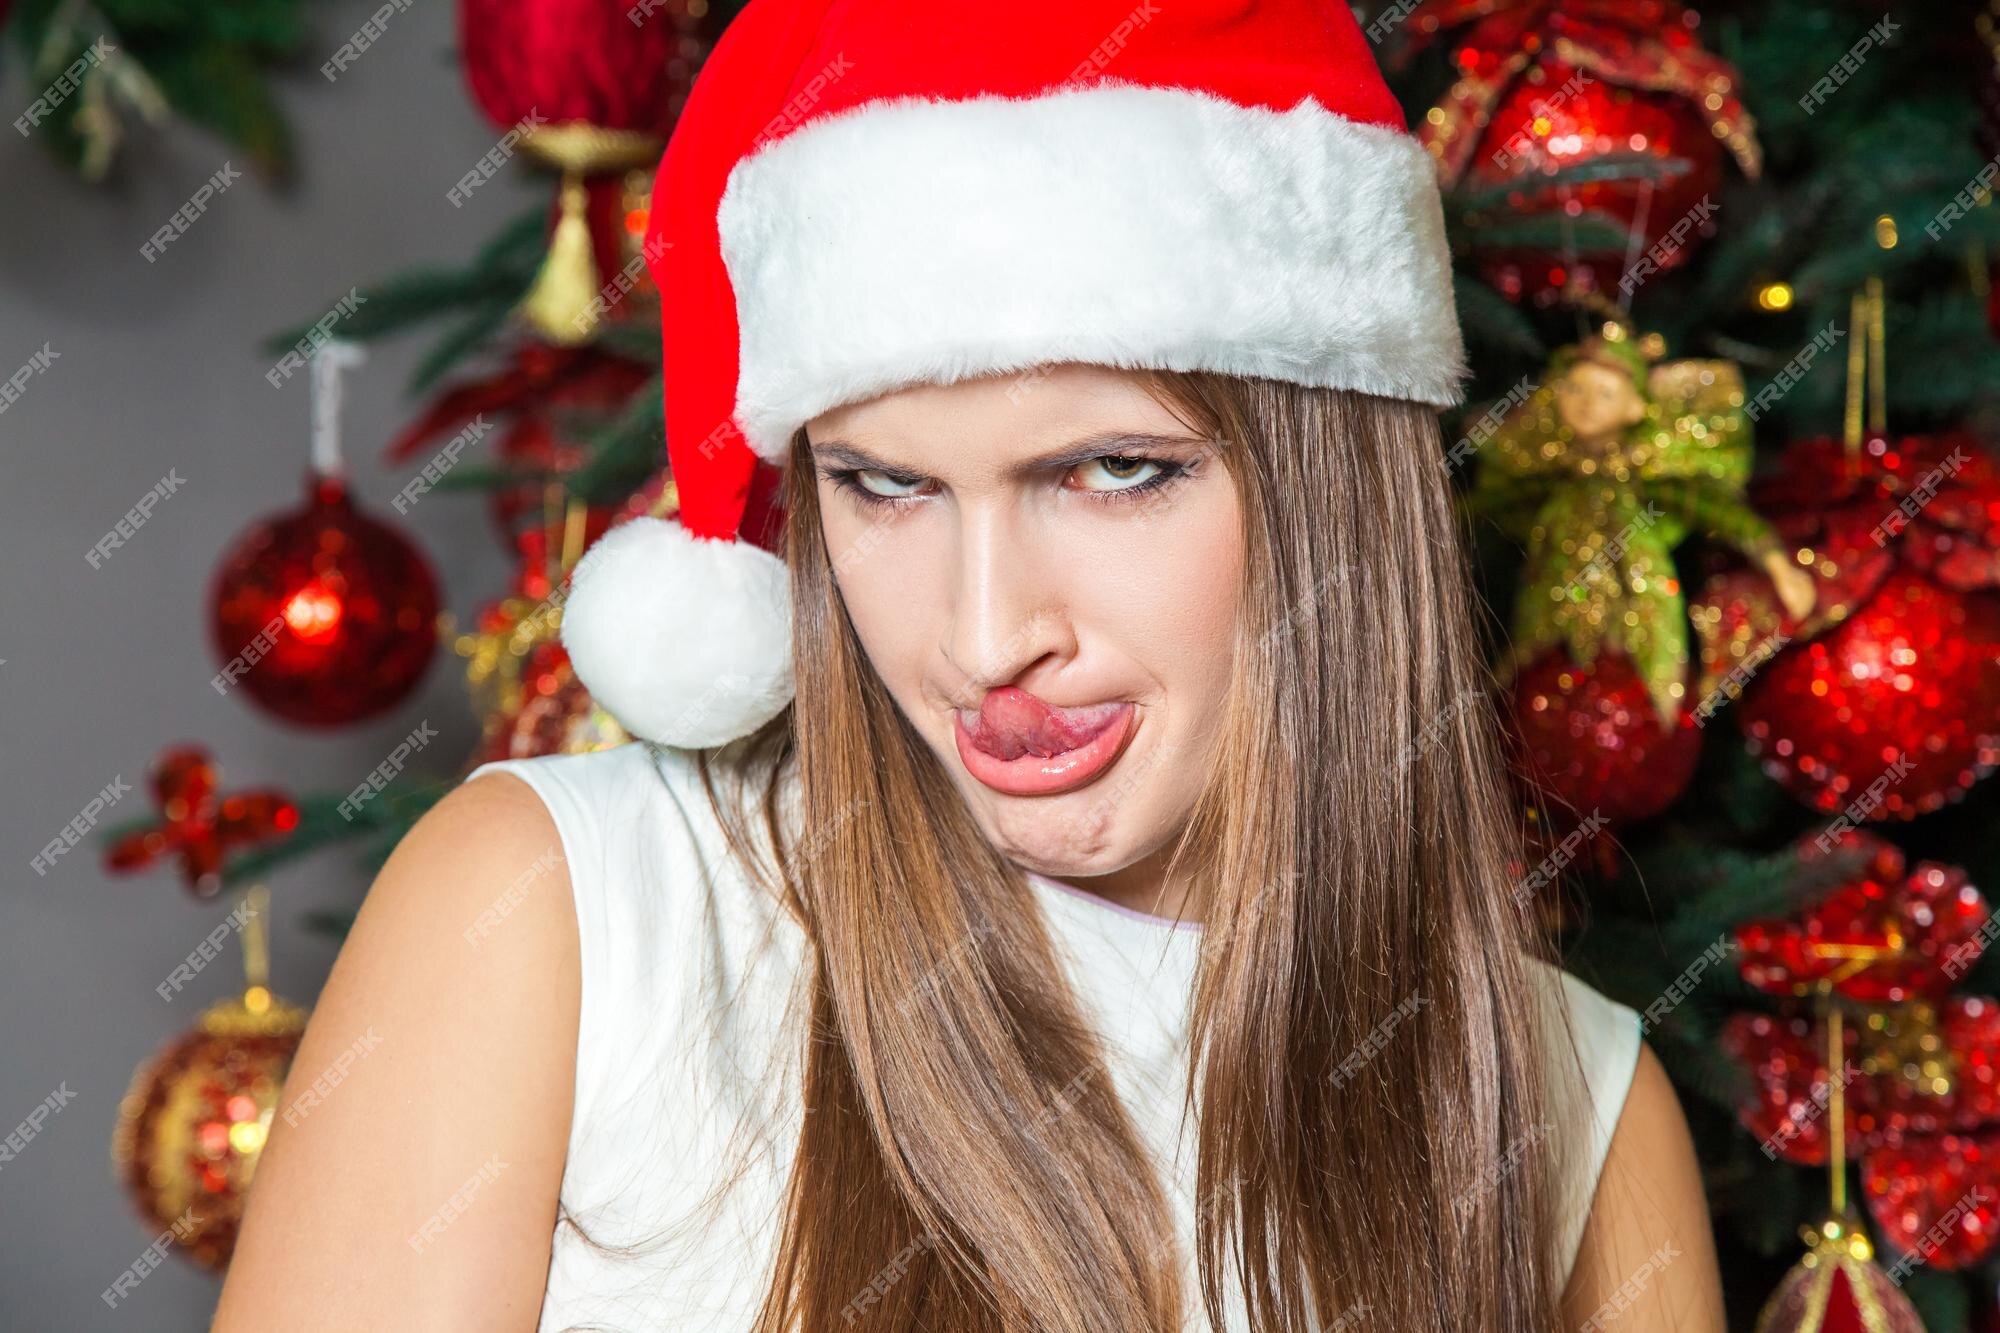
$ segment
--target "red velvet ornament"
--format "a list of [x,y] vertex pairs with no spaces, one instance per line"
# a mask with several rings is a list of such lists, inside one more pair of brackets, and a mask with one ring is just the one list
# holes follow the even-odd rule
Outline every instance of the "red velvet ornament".
[[198,897],[212,897],[221,886],[223,865],[230,850],[286,836],[298,825],[299,810],[286,795],[269,789],[219,796],[220,772],[205,749],[191,744],[168,749],[156,760],[151,777],[155,798],[165,818],[160,825],[130,833],[114,842],[105,855],[107,868],[120,874],[140,870],[169,855],[177,858],[186,887]]
[[460,58],[475,100],[497,127],[510,128],[532,116],[548,123],[582,122],[599,128],[667,135],[680,111],[707,49],[691,9],[707,10],[686,0],[652,0],[637,7],[628,0],[459,0]]
[[[1438,159],[1445,186],[1506,190],[1504,212],[1510,219],[1591,215],[1618,225],[1657,271],[1685,263],[1691,242],[1683,220],[1698,217],[1704,197],[1719,185],[1724,144],[1753,178],[1762,166],[1751,117],[1739,101],[1735,70],[1699,45],[1694,14],[1669,0],[1426,0],[1406,19],[1404,59],[1443,32],[1464,29],[1453,60],[1461,76],[1419,128],[1419,137]],[[1573,282],[1584,290],[1617,290],[1627,262],[1627,244],[1606,250],[1580,245],[1568,256],[1540,250],[1484,249],[1476,256],[1489,281],[1509,297],[1551,301]],[[1632,154],[1687,162],[1687,172],[1654,180],[1607,180],[1551,190],[1537,179],[1555,170]],[[1678,227],[1682,230],[1672,244],[1659,244]]]
[[[1924,862],[1906,876],[1901,849],[1873,835],[1846,829],[1825,853],[1811,840],[1800,845],[1802,863],[1833,853],[1866,857],[1859,874],[1794,917],[1751,921],[1736,930],[1741,975],[1754,987],[1781,996],[1806,996],[1827,982],[1836,993],[1864,1003],[1883,1004],[1944,995],[1983,948],[1982,929],[1992,915],[1984,899],[1959,867]],[[1842,948],[1895,950],[1893,956],[1870,960],[1841,955]]]
[[1753,580],[1712,581],[1694,612],[1712,672],[1732,656],[1746,663],[1784,635],[1785,651],[1757,667],[1735,708],[1738,725],[1768,773],[1813,807],[1859,820],[1914,817],[1951,801],[2000,762],[2000,472],[1976,442],[1964,435],[1867,440],[1852,454],[1836,440],[1806,440],[1783,451],[1774,474],[1752,486],[1752,497],[1817,581],[1818,604],[1802,625],[1779,612]]
[[235,683],[275,715],[304,726],[342,726],[382,712],[405,698],[421,679],[437,647],[438,590],[427,561],[404,536],[357,511],[339,479],[324,475],[311,478],[303,507],[258,522],[233,545],[218,570],[210,597],[212,638],[224,670],[215,678],[219,690]]
[[1507,730],[1511,768],[1527,799],[1547,798],[1559,806],[1557,822],[1579,823],[1594,818],[1615,827],[1660,813],[1677,799],[1691,778],[1699,755],[1699,732],[1686,709],[1663,729],[1645,683],[1622,652],[1606,651],[1591,668],[1579,667],[1558,650],[1520,670],[1513,681]]

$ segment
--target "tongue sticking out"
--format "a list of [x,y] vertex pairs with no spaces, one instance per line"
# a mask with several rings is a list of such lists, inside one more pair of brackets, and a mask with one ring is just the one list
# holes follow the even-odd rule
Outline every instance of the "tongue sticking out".
[[1073,750],[1100,734],[1129,705],[1118,702],[1075,708],[1058,708],[1023,690],[1010,686],[988,691],[975,721],[966,721],[967,737],[977,749],[1001,759],[1014,759],[1026,755],[1049,757]]

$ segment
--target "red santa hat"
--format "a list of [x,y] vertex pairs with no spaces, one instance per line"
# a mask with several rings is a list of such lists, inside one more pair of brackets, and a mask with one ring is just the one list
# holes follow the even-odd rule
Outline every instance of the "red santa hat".
[[1058,362],[1235,373],[1444,405],[1459,402],[1464,366],[1434,167],[1407,129],[1354,17],[1339,0],[1077,0],[1031,7],[910,0],[752,0],[724,33],[693,88],[658,172],[646,250],[662,303],[667,451],[680,502],[679,520],[635,519],[606,533],[576,568],[562,634],[581,681],[635,735],[678,746],[715,745],[757,729],[792,697],[788,573],[746,530],[761,464],[782,465],[795,430],[823,411],[919,383],[943,383]]

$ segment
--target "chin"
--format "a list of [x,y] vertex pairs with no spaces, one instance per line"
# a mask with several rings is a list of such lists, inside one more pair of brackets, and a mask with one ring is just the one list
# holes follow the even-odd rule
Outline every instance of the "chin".
[[1043,796],[1011,796],[986,786],[966,772],[951,748],[941,754],[984,836],[1005,858],[1023,868],[1053,878],[1086,878],[1116,873],[1158,851],[1182,820],[1170,817],[1166,808],[1175,804],[1158,780],[1147,781],[1148,752],[1135,745],[1098,779],[1073,791]]

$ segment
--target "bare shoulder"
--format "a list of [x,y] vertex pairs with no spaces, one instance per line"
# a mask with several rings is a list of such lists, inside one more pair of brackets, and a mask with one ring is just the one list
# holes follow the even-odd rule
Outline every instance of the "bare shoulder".
[[1722,1333],[1724,1317],[1713,1237],[1696,1153],[1679,1100],[1657,1056],[1642,1042],[1633,1076],[1607,1151],[1564,1298],[1564,1327],[1577,1333],[1592,1333],[1615,1325],[1623,1333]]
[[319,1000],[282,1094],[214,1325],[217,1330],[420,1327],[440,1330],[534,1328],[541,1304],[572,1109],[580,983],[576,918],[558,828],[534,790],[510,774],[488,774],[454,789],[405,836],[371,887]]

